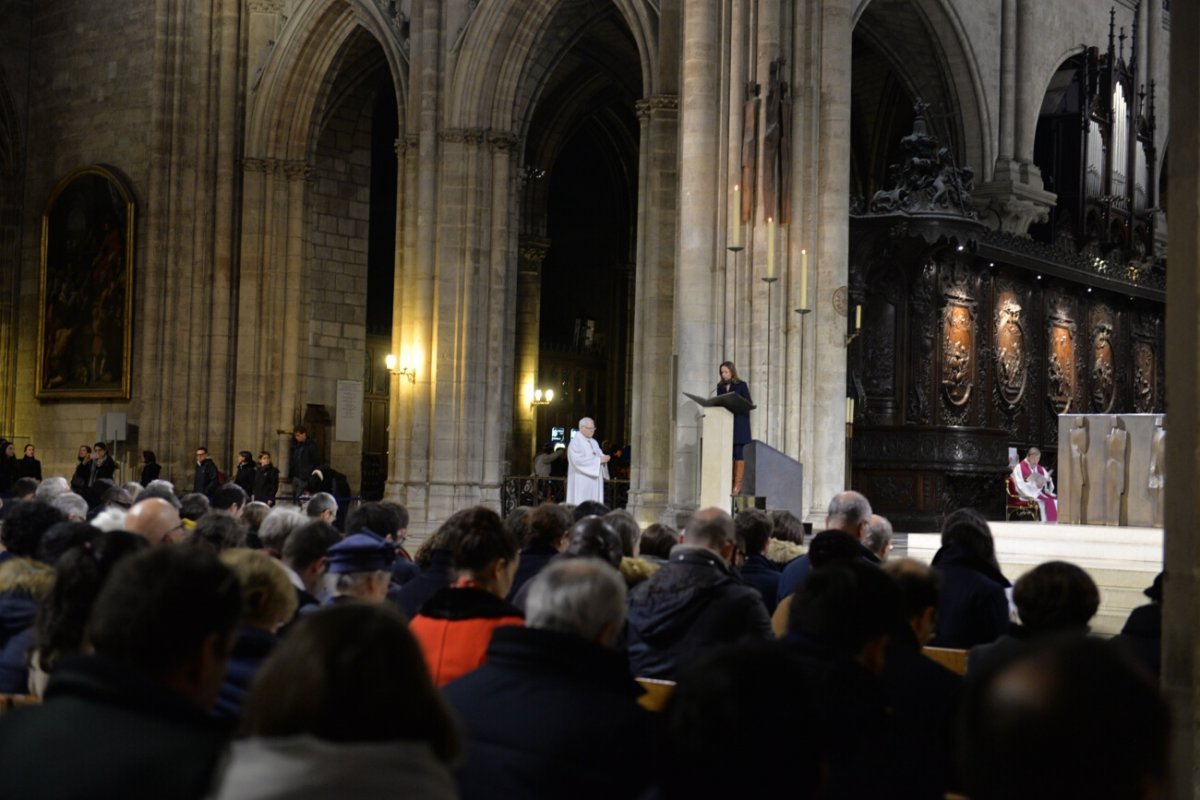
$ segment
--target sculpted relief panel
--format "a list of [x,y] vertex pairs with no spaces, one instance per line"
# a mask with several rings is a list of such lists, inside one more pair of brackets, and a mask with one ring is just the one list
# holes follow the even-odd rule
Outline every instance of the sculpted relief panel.
[[1013,293],[1007,292],[1000,295],[996,320],[995,364],[997,392],[1011,411],[1022,401],[1027,383],[1025,335],[1022,319],[1022,307]]
[[1055,309],[1049,320],[1049,341],[1047,363],[1047,395],[1054,412],[1058,414],[1069,413],[1076,383],[1075,356],[1075,323],[1069,319],[1062,309]]
[[1114,324],[1112,311],[1105,306],[1099,306],[1092,311],[1091,342],[1091,369],[1090,367],[1092,413],[1111,413],[1116,399],[1116,362],[1113,344]]

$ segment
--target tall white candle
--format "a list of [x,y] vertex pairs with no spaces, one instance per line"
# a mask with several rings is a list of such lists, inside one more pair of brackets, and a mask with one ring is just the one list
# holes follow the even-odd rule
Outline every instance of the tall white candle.
[[776,225],[773,218],[768,218],[768,241],[767,264],[767,278],[774,278],[775,258]]
[[732,233],[732,240],[731,247],[737,248],[741,246],[741,235],[740,190],[740,186],[735,184],[733,191],[731,218],[733,228]]
[[800,309],[808,309],[808,258],[806,249],[802,249],[800,284]]
[[861,304],[855,306],[855,331],[860,330],[862,325],[862,308]]

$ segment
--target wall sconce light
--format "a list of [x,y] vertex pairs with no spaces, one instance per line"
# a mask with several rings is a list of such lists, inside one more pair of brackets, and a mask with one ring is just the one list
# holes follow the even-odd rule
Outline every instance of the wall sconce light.
[[407,367],[398,367],[398,359],[394,354],[388,353],[385,358],[385,363],[389,372],[407,378],[411,383],[415,383],[415,376],[416,378],[415,368]]
[[533,398],[531,401],[531,406],[542,406],[550,404],[554,398],[554,391],[551,389],[544,390],[540,389],[536,389],[533,394]]

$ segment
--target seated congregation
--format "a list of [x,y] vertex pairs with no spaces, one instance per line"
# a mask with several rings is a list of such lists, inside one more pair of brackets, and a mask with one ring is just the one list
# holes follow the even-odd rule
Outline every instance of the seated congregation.
[[[0,798],[222,798],[412,797],[431,798],[973,798],[1136,798],[1164,796],[1167,777],[1168,710],[1156,687],[1159,581],[1120,637],[1109,642],[1087,635],[1100,595],[1084,569],[1062,562],[1042,563],[1011,585],[998,565],[989,524],[970,508],[948,514],[933,564],[891,557],[892,529],[858,492],[841,492],[829,504],[827,526],[806,542],[801,522],[788,512],[699,510],[681,533],[657,524],[643,530],[630,515],[593,502],[517,509],[506,520],[482,506],[456,512],[411,555],[404,549],[409,515],[397,503],[365,503],[345,513],[345,537],[331,523],[338,510],[317,497],[306,507],[266,507],[231,483],[201,501],[158,480],[85,501],[61,477],[28,484],[0,510]],[[929,644],[966,655],[965,674],[945,668],[925,653]]]

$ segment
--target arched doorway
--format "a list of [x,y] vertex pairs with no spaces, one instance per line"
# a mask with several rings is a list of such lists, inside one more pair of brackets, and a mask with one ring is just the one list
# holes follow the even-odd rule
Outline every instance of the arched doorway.
[[[526,138],[522,194],[520,285],[518,289],[517,396],[514,411],[513,467],[515,472],[528,472],[533,455],[559,432],[568,437],[582,415],[597,419],[599,439],[627,455],[630,435],[631,350],[639,143],[639,125],[635,109],[642,87],[639,53],[624,19],[615,6],[576,22],[580,32],[542,84]],[[554,391],[554,400],[542,406],[531,403],[535,390]],[[614,477],[628,475],[628,461],[616,460],[611,471]]]

